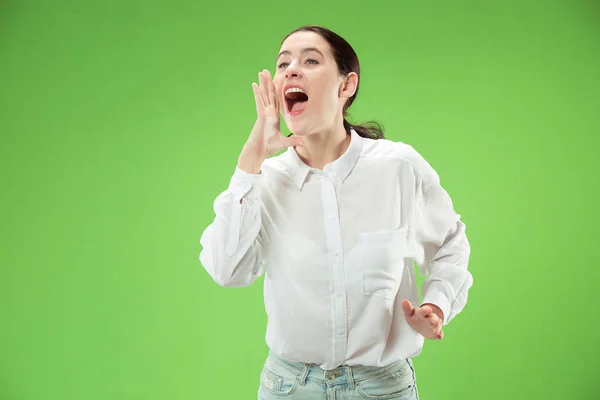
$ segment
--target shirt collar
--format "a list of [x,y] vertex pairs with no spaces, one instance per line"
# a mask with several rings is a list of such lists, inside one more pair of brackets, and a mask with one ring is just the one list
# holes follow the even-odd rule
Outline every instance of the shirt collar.
[[339,158],[325,166],[324,171],[320,171],[312,168],[307,165],[301,160],[293,147],[290,147],[285,154],[286,165],[286,169],[290,177],[299,189],[301,190],[308,174],[311,170],[315,172],[324,173],[334,176],[342,182],[347,178],[352,171],[358,160],[362,149],[362,139],[353,128],[350,132],[351,138],[349,146],[343,154]]

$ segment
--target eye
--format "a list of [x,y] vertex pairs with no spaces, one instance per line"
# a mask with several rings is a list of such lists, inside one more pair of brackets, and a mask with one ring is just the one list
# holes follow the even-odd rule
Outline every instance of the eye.
[[310,63],[318,64],[318,61],[317,61],[313,59],[306,59],[308,60],[305,62]]
[[283,62],[279,64],[278,67],[279,68],[283,68],[287,66],[289,64],[285,62]]

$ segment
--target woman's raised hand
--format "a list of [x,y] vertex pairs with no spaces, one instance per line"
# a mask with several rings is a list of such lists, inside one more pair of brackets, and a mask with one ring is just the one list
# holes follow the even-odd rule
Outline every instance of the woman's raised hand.
[[260,84],[252,83],[252,88],[254,93],[257,115],[257,120],[246,143],[238,160],[238,167],[248,173],[260,173],[260,166],[265,159],[283,149],[293,146],[302,146],[302,139],[298,137],[287,137],[282,134],[280,130],[280,117],[281,103],[275,89],[274,83],[268,70],[263,70],[258,75]]

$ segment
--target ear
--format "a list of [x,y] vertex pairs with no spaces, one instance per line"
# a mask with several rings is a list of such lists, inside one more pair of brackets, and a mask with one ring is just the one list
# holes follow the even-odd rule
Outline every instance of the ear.
[[340,98],[348,98],[352,97],[355,93],[358,85],[358,75],[354,72],[350,72],[345,78],[340,87],[339,94]]

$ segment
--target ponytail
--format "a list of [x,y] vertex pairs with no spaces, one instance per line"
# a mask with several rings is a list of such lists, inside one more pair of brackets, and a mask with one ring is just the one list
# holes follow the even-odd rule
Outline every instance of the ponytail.
[[[382,124],[376,121],[370,121],[360,124],[352,125],[344,118],[343,125],[348,135],[350,135],[351,129],[355,130],[358,135],[364,138],[375,139],[383,139],[385,138]],[[291,137],[294,133],[290,133],[287,137]]]
[[361,124],[351,125],[345,118],[343,122],[346,131],[349,135],[351,129],[354,129],[358,135],[364,138],[375,139],[385,139],[384,135],[383,126],[379,122],[375,121],[369,121]]

